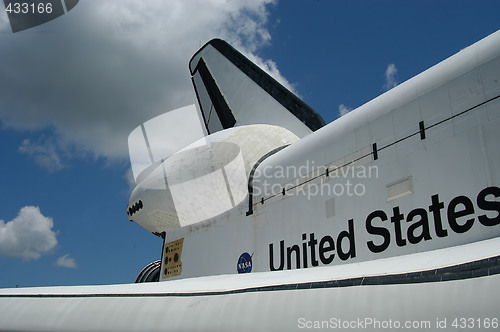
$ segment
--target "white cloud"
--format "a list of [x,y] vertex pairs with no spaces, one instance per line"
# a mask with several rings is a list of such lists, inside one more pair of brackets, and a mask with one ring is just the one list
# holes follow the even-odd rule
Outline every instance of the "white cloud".
[[353,109],[349,107],[344,105],[345,104],[340,104],[338,109],[339,111],[339,116],[342,116],[348,113]]
[[75,260],[73,258],[69,257],[69,253],[58,258],[56,262],[55,263],[56,266],[61,267],[72,268],[76,268],[78,267]]
[[54,225],[52,218],[42,215],[39,208],[34,206],[25,206],[19,212],[18,216],[5,224],[5,220],[0,220],[0,255],[11,257],[19,257],[25,260],[34,260],[39,258],[45,254],[51,253],[57,244],[56,233],[52,229]]
[[56,172],[63,169],[67,167],[63,162],[60,156],[60,152],[55,142],[51,139],[46,139],[42,136],[37,142],[33,142],[29,139],[24,139],[18,149],[19,152],[27,155],[31,158],[40,166],[50,172]]
[[[19,33],[3,33],[0,42],[0,59],[9,66],[0,66],[0,120],[6,128],[37,131],[50,128],[54,135],[39,142],[28,142],[22,144],[24,151],[40,164],[56,170],[66,165],[70,157],[79,157],[86,153],[109,158],[128,158],[127,136],[136,126],[155,116],[180,107],[196,103],[188,68],[188,60],[207,41],[216,37],[225,39],[238,49],[258,60],[259,64],[286,85],[290,86],[281,75],[272,61],[255,57],[253,53],[270,42],[271,37],[266,28],[269,6],[274,0],[241,1],[235,0],[186,1],[182,0],[147,0],[143,1],[123,0],[82,1],[70,12],[50,22]],[[68,147],[69,154],[61,159],[61,147]],[[46,142],[56,142],[55,149]]]
[[396,80],[396,76],[398,71],[395,65],[395,64],[392,63],[387,66],[387,68],[385,72],[385,80],[384,89],[389,90],[393,88],[399,84]]

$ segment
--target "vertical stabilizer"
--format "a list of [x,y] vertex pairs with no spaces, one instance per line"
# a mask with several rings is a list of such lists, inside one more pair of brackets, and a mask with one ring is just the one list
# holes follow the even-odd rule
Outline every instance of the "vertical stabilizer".
[[206,126],[209,133],[241,125],[256,124],[267,124],[281,126],[291,131],[299,137],[303,137],[320,128],[326,123],[314,110],[257,66],[224,41],[215,38],[201,48],[192,58],[189,65],[193,83]]

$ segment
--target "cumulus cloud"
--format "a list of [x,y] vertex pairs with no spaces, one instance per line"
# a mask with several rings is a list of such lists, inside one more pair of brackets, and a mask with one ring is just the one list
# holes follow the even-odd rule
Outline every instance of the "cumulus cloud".
[[0,220],[0,255],[10,257],[19,257],[26,261],[35,260],[46,254],[51,253],[57,244],[56,233],[52,229],[54,225],[52,218],[44,216],[40,211],[39,207],[31,206],[25,206],[19,212],[18,216],[5,224],[5,220]]
[[338,109],[339,111],[339,116],[342,116],[348,113],[352,110],[352,108],[344,105],[345,104],[340,104]]
[[393,88],[399,84],[396,80],[396,76],[398,71],[395,65],[395,64],[392,63],[387,66],[385,73],[385,80],[384,89],[389,90]]
[[280,74],[274,62],[254,55],[263,46],[269,44],[271,36],[266,29],[269,6],[274,0],[241,1],[237,0],[219,1],[150,0],[144,1],[122,0],[82,1],[67,14],[43,25],[16,34],[11,33],[4,13],[0,13],[0,57],[5,65],[0,67],[0,119],[4,127],[37,132],[49,128],[54,136],[21,143],[20,152],[27,154],[44,167],[54,170],[67,166],[65,160],[61,158],[60,146],[72,146],[70,157],[78,157],[83,153],[110,158],[128,158],[127,136],[136,126],[157,115],[196,102],[188,69],[189,58],[206,42],[214,37],[224,38],[287,86],[291,86]]
[[76,268],[78,267],[76,263],[75,259],[71,258],[69,253],[58,258],[56,262],[55,261],[55,265],[59,267],[72,268]]

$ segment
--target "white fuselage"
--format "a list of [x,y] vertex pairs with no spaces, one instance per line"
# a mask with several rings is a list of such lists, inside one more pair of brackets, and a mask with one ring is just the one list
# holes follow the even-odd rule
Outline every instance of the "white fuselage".
[[450,247],[498,237],[500,233],[500,156],[498,146],[500,139],[500,33],[497,33],[468,48],[306,137],[266,158],[257,166],[249,184],[253,190],[251,204],[247,200],[220,216],[167,233],[165,243],[184,238],[182,252],[183,274],[177,278],[236,273],[238,260],[244,252],[252,257],[252,272],[259,272],[353,263]]

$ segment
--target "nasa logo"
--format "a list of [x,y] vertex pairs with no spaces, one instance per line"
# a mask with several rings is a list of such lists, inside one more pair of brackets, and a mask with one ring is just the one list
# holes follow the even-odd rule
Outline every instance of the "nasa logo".
[[237,269],[238,273],[250,273],[252,269],[252,262],[253,252],[252,255],[251,255],[246,252],[242,253],[244,254],[241,254],[238,260],[237,265]]

